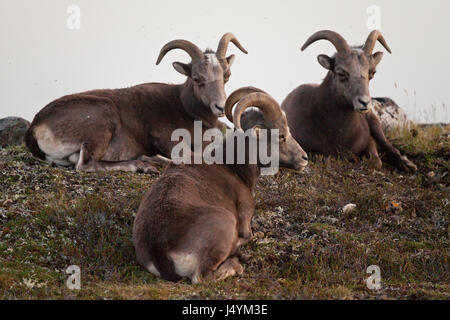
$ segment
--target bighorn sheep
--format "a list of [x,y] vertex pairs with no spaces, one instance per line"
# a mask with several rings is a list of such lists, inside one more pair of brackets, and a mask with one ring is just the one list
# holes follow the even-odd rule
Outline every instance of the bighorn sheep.
[[[255,185],[260,173],[260,164],[247,164],[180,165],[170,164],[158,181],[153,184],[141,203],[133,227],[133,239],[138,262],[150,272],[167,280],[177,281],[184,277],[190,278],[193,283],[210,280],[220,280],[235,274],[241,274],[243,269],[238,260],[238,248],[252,238],[251,221],[254,211],[254,202],[251,192]],[[236,90],[226,101],[226,114],[234,123],[236,128],[246,130],[252,128],[256,132],[261,129],[279,129],[279,134],[275,135],[279,142],[280,165],[300,172],[307,164],[307,155],[290,134],[286,117],[275,100],[261,90],[249,87]],[[245,110],[251,106],[258,107],[258,121],[254,122],[242,116]],[[231,135],[227,135],[222,145],[225,157],[227,145],[226,141]],[[232,119],[230,109],[239,101]],[[263,135],[254,135],[260,140]],[[247,153],[246,160],[251,156]],[[255,115],[256,111],[249,111]]]
[[177,142],[171,142],[172,131],[179,128],[193,130],[194,120],[202,120],[205,130],[212,127],[224,127],[218,118],[224,111],[226,97],[224,86],[231,74],[230,68],[235,58],[234,54],[226,57],[229,42],[234,43],[242,52],[247,53],[233,34],[227,33],[221,39],[216,52],[209,49],[203,52],[194,44],[185,40],[175,40],[168,43],[162,48],[156,63],[159,64],[165,55],[173,49],[182,49],[190,55],[192,62],[188,64],[173,62],[173,68],[187,77],[187,81],[179,86],[160,83],[149,83],[123,89],[90,91],[63,97],[49,104],[36,115],[26,135],[26,144],[33,154],[40,159],[63,166],[75,165],[77,170],[88,171],[120,170],[127,171],[151,171],[155,170],[149,157],[159,155],[170,158],[172,147]]
[[406,171],[416,171],[417,167],[390,144],[383,132],[378,118],[372,111],[372,102],[369,90],[369,82],[375,75],[377,66],[382,58],[383,52],[372,53],[377,40],[391,53],[391,51],[384,38],[379,31],[372,31],[363,47],[350,47],[345,39],[336,32],[324,30],[313,34],[302,47],[302,51],[316,41],[324,39],[330,41],[338,51],[332,58],[325,55],[318,55],[318,63],[329,71],[321,85],[302,85],[289,94],[282,104],[282,108],[286,113],[292,134],[307,152],[323,154],[327,156],[335,156],[348,153],[376,158],[378,168],[382,168],[382,163],[377,150],[377,143],[386,155],[388,161],[400,169]]

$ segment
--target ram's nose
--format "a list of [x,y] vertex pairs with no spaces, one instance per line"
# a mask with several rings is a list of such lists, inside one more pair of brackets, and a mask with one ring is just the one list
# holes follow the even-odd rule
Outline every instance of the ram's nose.
[[210,107],[211,111],[217,116],[222,116],[224,113],[224,105],[216,103],[212,103]]
[[364,113],[365,113],[369,112],[372,106],[372,100],[370,96],[364,95],[366,96],[361,96],[354,99],[354,109],[359,112]]
[[302,160],[304,161],[304,165],[305,167],[308,163],[308,157],[306,154],[302,156]]

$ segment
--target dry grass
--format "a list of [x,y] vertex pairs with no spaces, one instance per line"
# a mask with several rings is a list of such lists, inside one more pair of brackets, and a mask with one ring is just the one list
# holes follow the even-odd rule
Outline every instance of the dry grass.
[[[242,299],[375,299],[449,299],[449,241],[450,149],[448,143],[448,126],[400,130],[392,134],[394,143],[420,167],[417,175],[404,175],[387,166],[381,171],[374,170],[369,160],[352,163],[341,160],[318,160],[310,165],[306,173],[300,176],[284,171],[276,177],[261,179],[255,194],[257,207],[253,223],[255,231],[264,232],[265,237],[254,240],[245,247],[245,252],[252,255],[243,276],[212,284],[190,285],[187,281],[175,284],[160,280],[140,268],[135,261],[131,237],[132,222],[142,197],[157,176],[124,173],[88,174],[48,166],[33,159],[24,147],[0,149],[0,299]],[[72,264],[80,265],[82,272],[82,290],[70,292],[65,285],[65,269]],[[382,290],[369,291],[365,284],[366,268],[371,265],[381,266]],[[357,204],[355,212],[344,214],[341,209],[347,203]]]

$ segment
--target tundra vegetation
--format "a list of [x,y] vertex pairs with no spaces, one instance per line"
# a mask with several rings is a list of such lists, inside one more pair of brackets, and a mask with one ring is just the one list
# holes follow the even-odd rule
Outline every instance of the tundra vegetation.
[[[392,131],[388,136],[393,145],[415,162],[418,168],[416,175],[403,175],[387,164],[380,170],[374,170],[372,160],[357,160],[354,164],[340,158],[311,162],[301,176],[282,169],[276,177],[261,177],[254,191],[255,209],[252,225],[256,237],[242,247],[242,253],[251,255],[243,275],[217,282],[192,285],[188,280],[174,283],[163,280],[149,273],[136,262],[132,239],[132,222],[145,193],[152,185],[159,175],[118,172],[87,173],[51,166],[36,159],[22,146],[0,149],[0,299],[7,299],[184,299],[188,298],[235,299],[323,299],[327,298],[350,299],[449,299],[449,209],[450,181],[448,171],[450,165],[449,126],[416,127]],[[369,275],[364,272],[370,264],[381,267],[382,287],[379,291],[368,290],[364,281]],[[81,291],[66,289],[66,268],[71,265],[81,266]],[[344,214],[341,208],[350,203],[356,204],[356,208]]]

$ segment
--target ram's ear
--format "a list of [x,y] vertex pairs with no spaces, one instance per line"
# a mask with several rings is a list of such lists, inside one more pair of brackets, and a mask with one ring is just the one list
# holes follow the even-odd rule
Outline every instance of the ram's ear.
[[191,77],[191,65],[182,63],[180,62],[173,62],[173,64],[172,64],[176,71],[177,71],[182,74],[186,76]]
[[377,66],[381,61],[383,57],[384,53],[382,52],[377,52],[372,55],[372,56],[375,66]]
[[334,60],[328,56],[322,54],[317,57],[319,64],[323,67],[328,70],[333,70],[334,68]]
[[233,54],[228,57],[226,59],[229,67],[231,67],[231,66],[233,63],[235,59],[235,55]]

